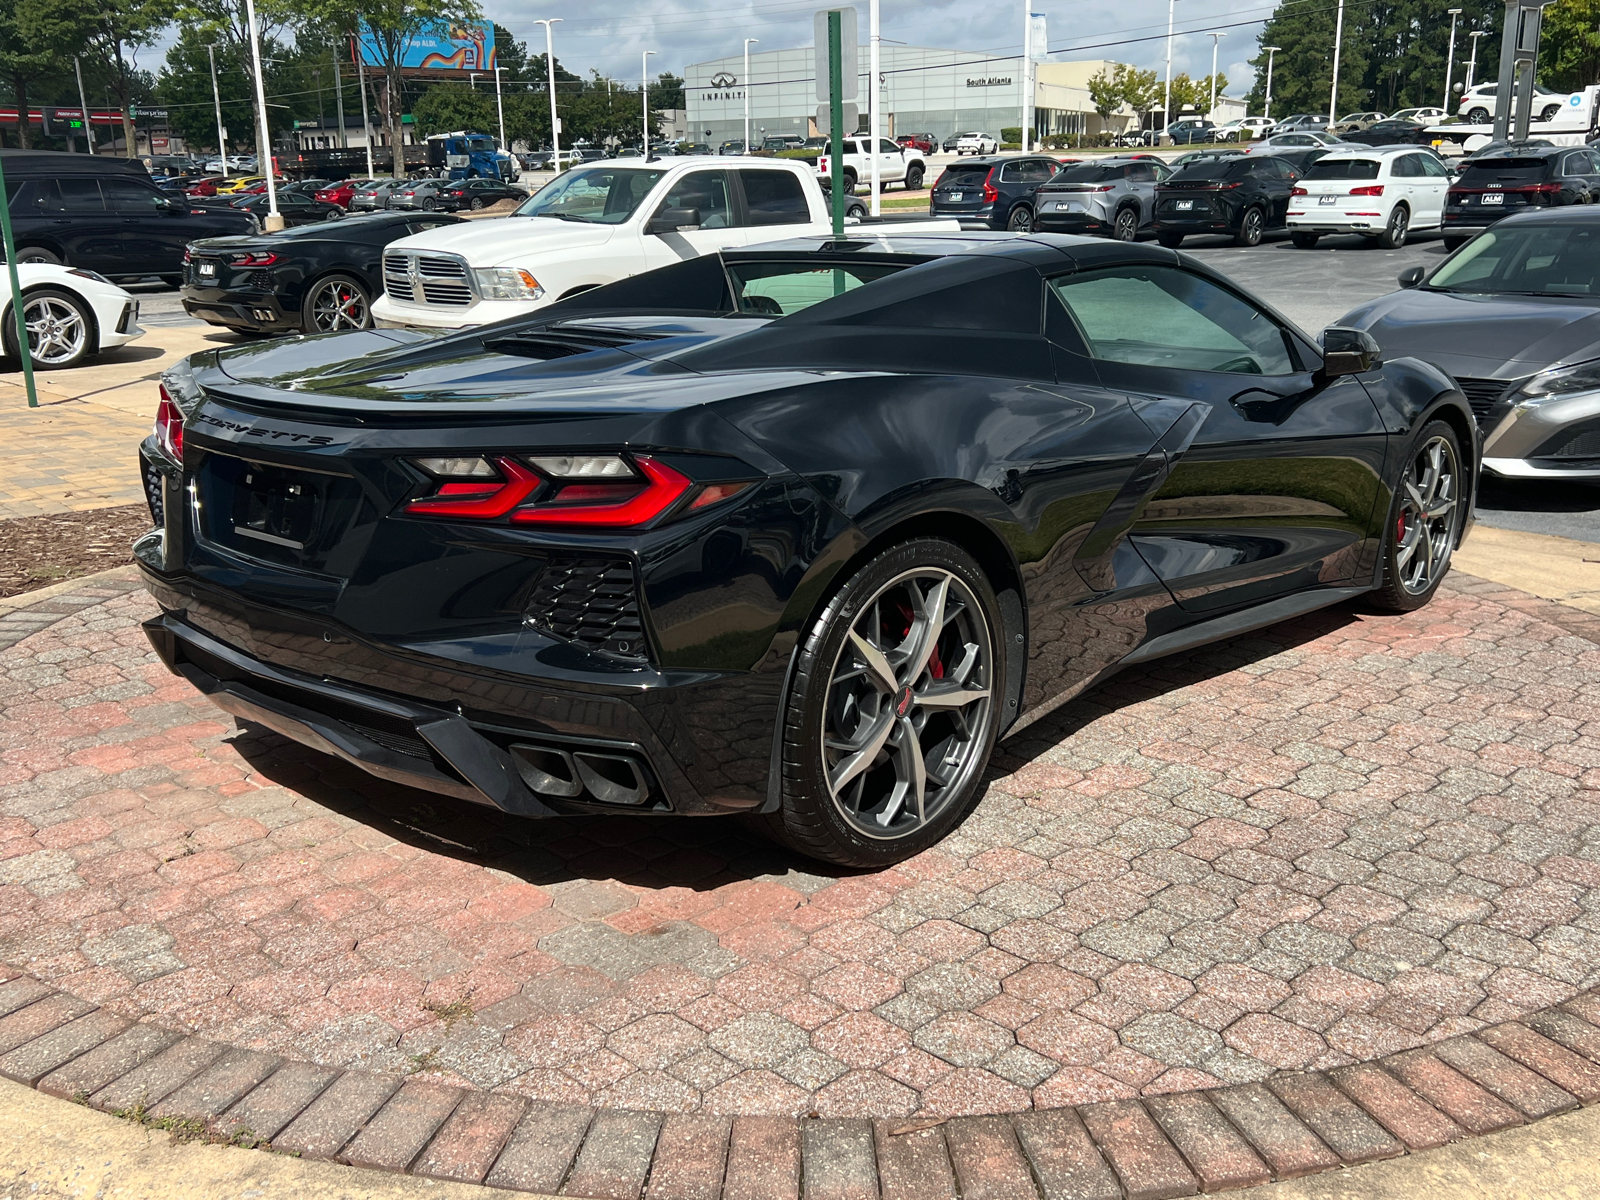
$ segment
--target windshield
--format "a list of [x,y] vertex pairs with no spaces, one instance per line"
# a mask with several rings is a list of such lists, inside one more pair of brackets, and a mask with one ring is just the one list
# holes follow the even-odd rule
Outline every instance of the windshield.
[[1507,156],[1490,158],[1468,163],[1462,171],[1460,183],[1466,186],[1483,186],[1487,183],[1524,183],[1537,182],[1543,179],[1552,161],[1542,157],[1513,157]]
[[1378,178],[1380,163],[1374,160],[1362,159],[1332,159],[1324,158],[1313,165],[1306,174],[1306,180],[1373,180]]
[[613,166],[606,166],[573,170],[552,180],[515,210],[515,215],[613,225],[626,222],[666,172],[659,170]]
[[903,270],[906,264],[865,263],[819,267],[812,262],[729,262],[727,269],[739,312],[750,315],[785,316]]
[[1087,164],[1069,167],[1057,174],[1053,182],[1099,182],[1106,179],[1120,177],[1122,173],[1122,166],[1111,167],[1100,164]]
[[1580,224],[1542,223],[1497,227],[1483,233],[1437,271],[1426,285],[1429,289],[1453,292],[1552,295],[1600,295],[1600,226],[1587,222]]

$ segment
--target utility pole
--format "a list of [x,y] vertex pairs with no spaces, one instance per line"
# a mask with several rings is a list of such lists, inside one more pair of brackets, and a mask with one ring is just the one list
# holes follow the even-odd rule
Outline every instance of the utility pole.
[[645,161],[649,161],[649,116],[648,93],[648,57],[657,52],[647,50],[642,52],[641,61],[642,132],[642,153]]
[[264,158],[269,212],[263,227],[267,233],[283,230],[284,222],[278,209],[273,158],[265,97],[263,69],[259,44],[259,36],[253,0],[246,0],[258,111],[258,167]]
[[1163,105],[1163,117],[1161,130],[1157,131],[1154,144],[1159,144],[1160,137],[1171,120],[1170,111],[1171,97],[1173,30],[1175,11],[1175,0],[1169,0],[1169,18],[1166,39],[1166,54],[1165,87]]
[[1453,59],[1458,17],[1464,11],[1458,7],[1447,10],[1452,19],[1450,31],[1446,75],[1444,90],[1444,98],[1442,106],[1448,115],[1451,99],[1451,88],[1453,72]]
[[220,104],[220,97],[214,56],[215,44],[208,44],[207,48],[213,89],[219,148],[219,155],[222,177],[226,180],[228,173],[225,131]]
[[1336,31],[1333,61],[1332,81],[1330,94],[1329,115],[1330,124],[1338,121],[1337,105],[1338,83],[1342,45],[1342,30],[1344,11],[1344,0],[1339,0],[1336,23]]
[[1210,79],[1210,106],[1205,119],[1214,121],[1217,73],[1218,49],[1221,33],[1213,32],[1208,35],[1213,37],[1213,54],[1212,69]]
[[553,152],[552,159],[552,170],[559,173],[560,169],[560,123],[557,111],[553,57],[553,25],[563,19],[539,19],[534,22],[544,25],[546,31],[547,51],[547,79]]
[[1275,46],[1261,47],[1269,53],[1269,60],[1267,72],[1265,95],[1265,105],[1264,118],[1270,120],[1270,111],[1272,95],[1273,61],[1276,52],[1283,48]]
[[[750,58],[749,45],[760,42],[757,38],[745,38],[743,44],[743,63],[744,73],[742,78],[744,97],[744,137],[743,154],[750,154],[750,126],[751,122],[750,101]],[[875,5],[878,0],[872,0]]]
[[80,98],[80,105],[83,112],[86,140],[90,155],[96,154],[94,133],[84,90],[81,69],[81,63],[78,56],[74,56],[75,72]]
[[332,55],[336,96],[336,112],[339,129],[339,146],[341,150],[348,150],[343,100],[342,78],[338,54],[336,49]]

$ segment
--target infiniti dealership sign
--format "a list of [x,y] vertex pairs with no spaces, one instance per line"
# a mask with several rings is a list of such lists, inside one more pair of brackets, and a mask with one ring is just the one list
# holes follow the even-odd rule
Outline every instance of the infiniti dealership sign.
[[703,93],[703,99],[707,101],[743,99],[744,94],[743,89],[737,88],[738,82],[737,77],[725,71],[719,71],[709,80],[710,86],[714,90]]
[[1012,86],[1014,81],[1011,76],[997,77],[966,78],[966,87],[973,88]]

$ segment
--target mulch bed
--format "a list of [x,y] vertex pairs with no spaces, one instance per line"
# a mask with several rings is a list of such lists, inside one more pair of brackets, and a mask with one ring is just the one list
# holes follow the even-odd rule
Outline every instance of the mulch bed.
[[150,513],[143,503],[79,512],[0,520],[0,599],[94,573],[131,562],[131,542],[151,527]]

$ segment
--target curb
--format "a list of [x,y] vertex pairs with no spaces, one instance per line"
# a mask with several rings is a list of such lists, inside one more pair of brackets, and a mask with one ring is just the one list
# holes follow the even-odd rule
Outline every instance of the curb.
[[132,562],[8,597],[0,597],[0,614],[10,613],[85,587],[92,587],[117,579],[137,579],[137,565]]
[[16,972],[0,969],[0,1075],[109,1113],[141,1106],[151,1119],[198,1123],[212,1134],[270,1145],[276,1151],[442,1180],[601,1200],[731,1200],[735,1197],[942,1200],[965,1196],[1154,1200],[1248,1187],[1385,1159],[1529,1123],[1600,1101],[1600,988],[1524,1018],[1331,1072],[1286,1073],[1259,1083],[994,1116],[892,1120],[750,1117],[613,1110],[534,1102],[513,1093],[474,1091],[427,1080],[328,1067],[222,1044],[124,1018]]

